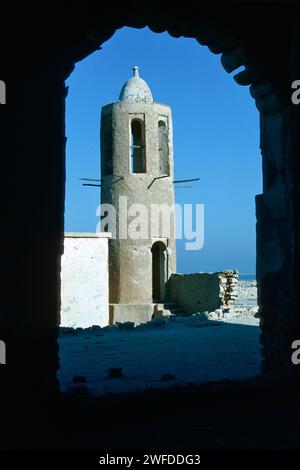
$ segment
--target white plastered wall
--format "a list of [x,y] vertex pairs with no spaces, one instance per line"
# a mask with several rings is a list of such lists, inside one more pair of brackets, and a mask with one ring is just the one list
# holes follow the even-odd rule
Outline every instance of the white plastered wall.
[[87,328],[93,325],[107,326],[109,322],[108,293],[108,242],[109,234],[105,233],[65,233],[64,244],[64,253],[62,257],[61,280],[61,321],[60,325],[74,328],[79,327]]

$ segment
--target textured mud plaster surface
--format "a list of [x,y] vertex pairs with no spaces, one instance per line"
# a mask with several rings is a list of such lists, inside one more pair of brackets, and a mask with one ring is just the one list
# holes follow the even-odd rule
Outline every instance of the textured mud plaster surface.
[[61,308],[61,326],[77,327],[81,327],[85,328],[94,325],[105,326],[109,323],[108,300],[108,241],[107,234],[66,234],[64,241],[64,253],[62,257],[61,284],[61,297],[62,301]]
[[210,312],[220,308],[225,308],[233,306],[237,296],[238,280],[238,273],[234,270],[227,270],[222,272],[210,273],[176,274],[172,274],[169,281],[170,296],[172,300],[178,302],[181,307],[188,313],[205,312]]
[[[168,255],[165,260],[164,280],[167,281],[171,273],[176,271],[176,252],[174,214],[173,155],[173,134],[171,108],[167,105],[154,102],[149,87],[135,72],[135,76],[127,81],[121,92],[119,101],[103,106],[101,114],[101,166],[102,170],[101,203],[112,204],[116,211],[116,236],[111,239],[109,245],[109,287],[111,304],[148,304],[152,302],[153,293],[152,280],[152,256],[151,249],[156,240],[161,240],[168,249]],[[142,141],[144,164],[144,172],[131,172],[130,166],[131,156],[131,128],[133,120],[140,122],[143,129]],[[163,204],[170,210],[170,230],[166,230],[167,234],[163,232],[161,222],[157,227],[153,220],[151,206]],[[137,215],[133,212],[126,218],[126,213],[136,204],[145,208],[145,213],[140,214],[142,232],[140,239],[131,238],[127,231]],[[166,130],[167,162],[162,175],[159,139],[159,123],[163,123]]]

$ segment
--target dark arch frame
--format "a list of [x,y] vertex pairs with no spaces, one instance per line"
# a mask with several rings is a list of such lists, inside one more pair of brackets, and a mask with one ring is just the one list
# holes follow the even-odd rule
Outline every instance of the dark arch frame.
[[[263,162],[263,194],[256,196],[257,232],[257,265],[258,301],[261,320],[262,372],[282,375],[282,370],[290,377],[294,377],[290,362],[286,360],[289,351],[295,325],[299,323],[295,310],[293,273],[295,268],[294,259],[293,237],[287,237],[280,228],[283,218],[293,235],[295,230],[294,219],[285,196],[290,192],[288,178],[291,159],[287,146],[283,146],[283,135],[286,124],[286,116],[284,112],[286,105],[286,97],[278,80],[278,70],[274,69],[273,56],[262,47],[261,53],[264,59],[264,65],[253,52],[257,46],[258,30],[254,41],[252,30],[247,32],[253,39],[254,44],[244,45],[242,30],[236,27],[236,22],[230,22],[227,11],[222,18],[223,10],[216,16],[211,10],[198,23],[193,20],[193,8],[188,15],[184,13],[185,23],[180,17],[182,9],[174,7],[174,16],[163,8],[159,10],[160,16],[149,14],[149,10],[141,10],[139,14],[132,12],[129,20],[118,23],[117,27],[107,31],[105,37],[101,37],[101,43],[110,38],[116,30],[123,26],[130,26],[140,28],[147,26],[154,32],[166,32],[175,37],[191,37],[196,39],[200,45],[206,46],[215,54],[221,54],[221,64],[228,74],[243,66],[244,70],[238,72],[232,77],[238,85],[250,86],[250,94],[254,98],[260,115],[261,147]],[[277,327],[278,321],[287,324],[283,318],[291,318],[289,334],[283,335]],[[273,340],[277,341],[285,343],[285,352],[279,351],[275,361],[273,351]],[[274,190],[278,195],[284,210],[279,218],[277,213],[278,206],[273,199]],[[280,164],[274,173],[274,165],[272,161],[277,158],[275,150],[276,145],[280,150]],[[253,15],[256,9],[249,9],[249,19]],[[276,119],[275,129],[270,132]],[[96,32],[94,39],[99,38]],[[266,17],[270,16],[267,9]],[[277,259],[272,254],[278,254]],[[273,265],[271,259],[276,260]]]
[[[250,92],[255,101],[260,114],[261,126],[261,142],[263,135],[265,141],[262,147],[263,165],[263,194],[256,197],[257,230],[257,262],[258,302],[261,319],[262,365],[262,371],[280,373],[280,359],[273,360],[272,343],[269,332],[269,326],[273,327],[277,323],[276,316],[282,316],[283,309],[288,317],[295,316],[293,302],[293,284],[290,280],[294,269],[293,256],[293,239],[280,240],[280,225],[283,221],[277,215],[277,207],[272,201],[274,166],[272,162],[273,156],[269,154],[268,148],[274,144],[268,141],[274,139],[274,135],[270,138],[269,129],[273,125],[274,115],[279,122],[280,132],[284,130],[283,94],[276,79],[270,80],[271,75],[277,75],[272,65],[262,67],[261,62],[251,54],[250,47],[245,47],[242,42],[239,31],[231,24],[220,17],[212,19],[204,17],[202,26],[195,24],[191,17],[184,24],[179,20],[180,27],[178,27],[178,17],[174,24],[169,14],[166,21],[166,11],[162,9],[163,15],[153,23],[147,16],[147,12],[141,13],[137,24],[135,14],[123,26],[143,27],[148,26],[154,32],[166,31],[172,36],[194,37],[202,45],[206,45],[214,54],[221,54],[221,63],[226,72],[230,73],[244,65],[244,70],[238,72],[233,77],[238,85],[250,85]],[[282,136],[279,132],[277,139],[282,152],[280,158],[284,168],[283,172],[287,175],[289,171],[290,157],[282,146]],[[277,181],[281,187],[282,194],[288,192],[287,180],[282,174],[282,169],[278,168]],[[294,221],[284,200],[282,200],[285,213],[284,219],[289,221],[291,232],[295,230]],[[285,359],[286,353],[279,353],[283,360],[286,374],[290,376],[291,368]],[[280,259],[275,267],[270,262],[271,253],[278,252]],[[279,329],[274,329],[275,338],[281,336]],[[282,244],[290,247],[282,254]],[[292,339],[291,328],[285,340]],[[116,30],[112,30],[107,35],[107,39],[113,35]],[[274,289],[276,285],[277,295],[274,299]],[[289,297],[288,301],[286,294],[287,290]],[[284,239],[286,234],[281,233]]]

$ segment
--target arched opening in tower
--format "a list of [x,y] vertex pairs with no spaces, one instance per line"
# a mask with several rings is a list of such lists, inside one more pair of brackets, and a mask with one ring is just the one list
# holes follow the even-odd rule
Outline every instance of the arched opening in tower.
[[131,122],[131,147],[130,145],[131,151],[131,160],[130,165],[131,173],[146,173],[146,163],[144,141],[144,123],[137,119],[133,119]]
[[159,120],[158,125],[158,135],[159,157],[159,170],[161,175],[169,175],[169,154],[168,133],[167,126],[165,121]]
[[152,288],[153,302],[161,302],[165,300],[166,275],[166,262],[165,258],[166,254],[166,245],[162,242],[155,242],[153,245],[151,250],[152,254]]

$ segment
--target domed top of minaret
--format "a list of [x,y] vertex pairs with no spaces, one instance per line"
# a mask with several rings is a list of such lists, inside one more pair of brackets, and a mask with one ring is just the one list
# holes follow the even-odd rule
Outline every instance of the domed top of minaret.
[[152,94],[148,85],[143,79],[139,77],[139,69],[136,65],[133,68],[134,76],[128,80],[123,86],[119,97],[119,101],[129,103],[137,103],[141,102],[148,103],[153,103],[153,99]]

